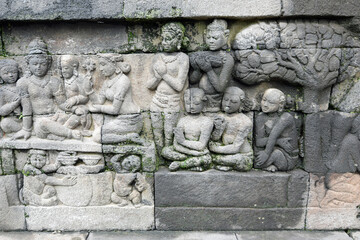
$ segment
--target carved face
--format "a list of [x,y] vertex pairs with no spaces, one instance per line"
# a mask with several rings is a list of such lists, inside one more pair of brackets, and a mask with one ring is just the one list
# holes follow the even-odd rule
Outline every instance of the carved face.
[[204,106],[204,93],[200,91],[196,91],[195,89],[191,89],[187,91],[186,92],[184,96],[185,105],[185,109],[187,113],[196,114],[202,113],[201,112]]
[[228,40],[223,31],[207,31],[206,36],[206,43],[211,51],[215,51],[220,49],[227,44],[227,40]]
[[30,161],[31,165],[38,169],[40,169],[45,166],[46,162],[46,156],[41,154],[32,154],[30,157]]
[[240,97],[234,94],[230,93],[225,93],[222,100],[222,110],[226,113],[230,114],[238,111],[241,105],[241,101]]
[[106,77],[110,77],[114,74],[116,70],[115,65],[108,61],[104,59],[101,59],[99,63],[101,73]]
[[34,57],[31,57],[29,61],[29,68],[31,72],[32,73],[36,76],[38,77],[42,77],[46,75],[49,69],[49,63],[47,57],[43,56],[38,56]]
[[179,43],[179,40],[176,35],[170,32],[166,31],[162,33],[162,46],[164,51],[167,52],[173,52],[177,50],[181,43]]
[[6,83],[15,83],[17,81],[18,77],[18,70],[16,66],[5,66],[7,67],[3,67],[0,71],[0,76],[2,80]]
[[70,62],[65,61],[61,61],[61,72],[64,78],[66,79],[70,79],[74,74],[74,68]]
[[269,91],[270,92],[265,92],[265,93],[262,99],[261,104],[262,111],[266,113],[270,113],[279,111],[280,105],[280,98],[279,94]]

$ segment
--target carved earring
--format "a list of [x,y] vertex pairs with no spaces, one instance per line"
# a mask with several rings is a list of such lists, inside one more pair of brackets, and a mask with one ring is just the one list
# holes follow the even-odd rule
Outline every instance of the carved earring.
[[120,68],[116,68],[115,73],[118,74],[122,73],[121,69]]

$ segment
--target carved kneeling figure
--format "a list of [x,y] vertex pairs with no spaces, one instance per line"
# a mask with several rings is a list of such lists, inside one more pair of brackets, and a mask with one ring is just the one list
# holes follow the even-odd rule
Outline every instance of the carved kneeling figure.
[[168,168],[172,171],[178,170],[180,168],[198,171],[202,171],[210,165],[211,161],[211,157],[207,147],[213,126],[213,121],[210,117],[201,115],[206,99],[205,93],[202,89],[194,88],[190,88],[185,91],[184,98],[186,111],[188,115],[181,118],[180,119],[174,131],[174,144],[175,145],[163,148],[162,155],[165,159],[173,161]]
[[222,102],[222,109],[226,114],[216,115],[214,122],[214,128],[209,145],[209,148],[212,153],[212,160],[216,169],[224,171],[234,170],[243,171],[247,171],[251,170],[253,163],[253,151],[248,139],[248,135],[252,130],[253,125],[251,120],[245,115],[238,111],[242,109],[242,105],[245,98],[245,93],[240,88],[234,87],[230,87],[225,90],[225,93]]
[[280,113],[283,111],[285,103],[285,96],[283,92],[277,89],[272,88],[265,91],[261,104],[262,110],[263,112],[258,115],[256,119],[256,148],[260,150],[257,155],[255,161],[255,167],[264,169],[273,172],[278,170],[285,171],[291,170],[295,167],[299,160],[298,135],[296,127],[295,118],[289,113]]

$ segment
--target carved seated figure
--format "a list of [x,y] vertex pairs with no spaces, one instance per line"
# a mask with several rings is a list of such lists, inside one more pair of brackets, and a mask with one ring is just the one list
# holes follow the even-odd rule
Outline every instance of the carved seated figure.
[[[6,135],[11,134],[20,131],[22,128],[22,124],[19,118],[21,114],[20,103],[21,99],[20,97],[20,93],[16,87],[16,83],[18,79],[19,70],[17,62],[9,59],[5,59],[0,61],[0,82],[3,81],[3,83],[0,89],[0,118],[1,116],[0,128]],[[0,132],[0,138],[1,136],[1,130]]]
[[198,88],[190,88],[185,91],[184,98],[186,111],[188,115],[181,118],[180,119],[174,131],[174,144],[175,145],[163,148],[162,155],[167,160],[173,161],[168,168],[172,171],[178,170],[179,168],[200,171],[204,170],[211,164],[211,157],[207,145],[208,145],[213,127],[213,121],[210,117],[201,115],[203,109],[206,102],[206,97],[204,91]]
[[227,45],[229,34],[229,29],[227,29],[227,22],[224,20],[215,19],[212,23],[207,26],[205,37],[205,41],[211,51],[196,52],[189,55],[192,69],[189,80],[190,80],[190,84],[195,84],[199,86],[199,88],[203,89],[208,99],[207,104],[205,107],[204,111],[211,112],[215,112],[220,111],[222,95],[228,84],[231,79],[231,76],[234,65],[234,59],[228,49],[228,45]]
[[20,192],[20,197],[24,204],[40,206],[52,206],[58,204],[58,200],[54,186],[70,186],[75,185],[77,181],[75,177],[67,176],[63,178],[59,178],[51,176],[46,175],[45,173],[50,173],[54,172],[59,168],[60,164],[58,163],[51,164],[47,164],[47,155],[45,151],[41,150],[30,150],[29,155],[28,161],[24,167],[23,171],[25,176],[24,179],[24,185]]
[[32,133],[32,127],[34,124],[34,131],[37,137],[44,139],[59,140],[63,140],[66,138],[70,138],[81,139],[81,135],[79,131],[70,129],[56,121],[55,113],[60,110],[65,110],[63,105],[66,100],[64,89],[60,79],[50,76],[49,71],[52,60],[51,56],[47,55],[47,48],[45,43],[41,40],[37,38],[30,43],[28,49],[29,53],[26,57],[26,61],[29,67],[30,75],[23,76],[17,83],[17,87],[19,88],[21,96],[21,103],[23,110],[23,128],[13,136],[13,139],[18,139],[20,138],[29,139]]
[[[124,63],[122,56],[110,54],[99,54],[100,58],[100,70],[103,76],[105,76],[105,81],[98,95],[95,94],[91,97],[94,104],[89,107],[90,112],[101,113],[112,115],[116,115],[115,119],[106,123],[102,127],[102,143],[122,143],[131,142],[139,144],[143,144],[143,141],[139,135],[142,130],[143,124],[143,120],[140,112],[140,108],[133,102],[132,95],[131,81],[125,74],[129,73],[131,69],[130,65],[128,63]],[[105,105],[108,101],[112,105]]]
[[131,203],[137,208],[141,206],[142,200],[142,193],[146,188],[146,182],[141,181],[143,179],[138,177],[138,174],[116,174],[114,181],[114,191],[111,196],[112,202],[116,203],[121,207],[129,205]]
[[224,171],[234,170],[243,171],[247,171],[252,169],[253,161],[253,152],[249,141],[248,136],[252,131],[253,123],[247,116],[240,112],[245,98],[245,94],[239,87],[228,87],[225,91],[222,101],[222,109],[225,114],[217,115],[214,120],[214,128],[209,145],[209,148],[212,153],[212,160],[216,169]]
[[[93,93],[92,83],[88,77],[81,76],[78,71],[79,63],[78,59],[74,56],[70,55],[65,55],[61,57],[60,64],[61,73],[64,80],[65,90],[65,94],[67,99],[64,104],[65,111],[71,112],[67,114],[63,114],[59,116],[58,121],[71,130],[81,126],[81,130],[89,130],[91,126],[92,120],[91,115],[88,109],[85,105],[89,100],[89,96]],[[85,131],[82,131],[84,136]]]
[[264,169],[272,172],[280,170],[283,171],[292,170],[297,164],[299,160],[298,135],[295,119],[289,112],[282,113],[285,104],[286,98],[284,93],[277,89],[271,88],[266,90],[263,96],[261,103],[262,113],[259,114],[256,119],[256,148],[258,151],[255,161],[255,167]]

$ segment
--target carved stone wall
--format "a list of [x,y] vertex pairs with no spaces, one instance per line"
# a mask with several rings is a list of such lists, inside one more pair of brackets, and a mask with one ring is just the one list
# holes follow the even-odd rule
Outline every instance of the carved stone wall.
[[[15,1],[0,2],[0,117],[0,230],[67,231],[92,230],[199,230],[350,229],[359,228],[358,207],[360,200],[358,192],[360,165],[359,115],[360,103],[359,93],[360,43],[355,9],[360,9],[359,3],[339,6],[336,11],[319,2],[306,10],[301,1],[274,0],[257,4],[247,0],[240,5],[232,1],[212,2],[208,7],[202,2],[167,1],[163,2],[141,1],[134,3],[109,0],[103,3],[93,0],[71,5],[63,5],[60,1],[19,3]],[[334,21],[332,16],[344,16],[349,18]],[[221,3],[222,10],[216,8]]]

